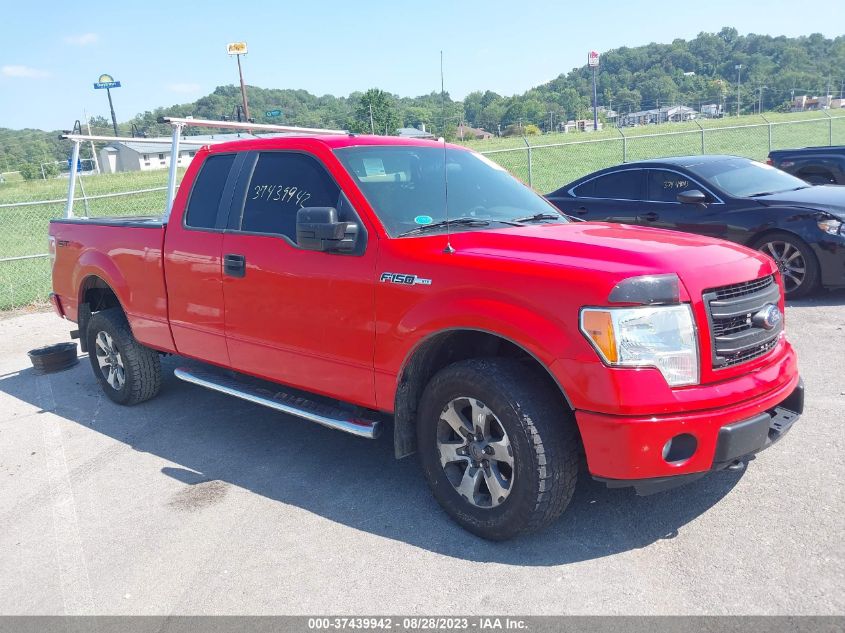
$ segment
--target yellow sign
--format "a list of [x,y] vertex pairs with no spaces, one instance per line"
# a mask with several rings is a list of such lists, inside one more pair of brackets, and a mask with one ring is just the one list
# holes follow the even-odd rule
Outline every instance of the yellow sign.
[[227,44],[227,53],[230,55],[234,55],[247,54],[248,51],[246,42],[235,42]]
[[115,81],[111,75],[107,74],[103,74],[99,76],[98,82],[101,83],[110,83]]

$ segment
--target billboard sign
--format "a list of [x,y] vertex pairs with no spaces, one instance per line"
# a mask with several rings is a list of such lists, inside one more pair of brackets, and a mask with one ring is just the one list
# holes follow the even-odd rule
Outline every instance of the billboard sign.
[[99,78],[94,84],[95,89],[107,89],[121,87],[121,83],[119,81],[115,81],[111,75],[107,74],[102,74]]
[[588,66],[591,68],[595,68],[599,66],[600,54],[596,51],[590,51],[588,55]]
[[247,54],[248,50],[246,42],[233,42],[227,44],[227,53],[230,55],[236,55]]

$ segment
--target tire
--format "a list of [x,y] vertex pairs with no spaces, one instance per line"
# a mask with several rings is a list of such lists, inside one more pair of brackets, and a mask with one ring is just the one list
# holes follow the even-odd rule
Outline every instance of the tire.
[[[819,267],[818,262],[810,246],[795,235],[785,232],[773,232],[755,240],[751,247],[762,252],[775,260],[783,278],[786,298],[793,299],[803,297],[814,291],[818,285],[819,275]],[[795,282],[800,278],[800,283]]]
[[95,375],[103,391],[110,399],[119,404],[129,406],[151,399],[159,393],[162,378],[159,353],[142,345],[135,340],[124,314],[119,308],[111,308],[93,314],[89,321],[86,333],[90,362]]
[[[449,515],[467,530],[485,539],[502,540],[543,528],[560,516],[572,498],[579,469],[580,442],[573,416],[549,387],[518,362],[506,359],[474,359],[456,363],[443,369],[431,379],[421,398],[416,424],[419,456],[424,474],[435,498]],[[466,433],[469,419],[477,420],[483,415],[490,436],[481,442],[459,440],[454,424],[462,424]],[[493,451],[482,456],[489,462],[486,467],[472,468],[483,450]],[[473,498],[459,492],[458,487],[469,491]],[[446,463],[441,464],[441,449]],[[467,455],[452,455],[463,450]]]
[[818,172],[801,177],[807,182],[813,185],[817,185],[836,184],[835,178],[831,174]]

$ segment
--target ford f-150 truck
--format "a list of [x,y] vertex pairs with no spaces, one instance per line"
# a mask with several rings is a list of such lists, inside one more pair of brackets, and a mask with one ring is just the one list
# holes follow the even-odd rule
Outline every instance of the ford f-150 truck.
[[199,149],[183,179],[169,216],[54,220],[49,228],[55,311],[73,322],[102,389],[115,402],[129,406],[156,396],[161,384],[161,354],[173,354],[201,361],[175,370],[178,378],[363,437],[375,437],[383,424],[392,424],[396,457],[418,453],[427,482],[444,510],[469,531],[494,540],[549,525],[569,504],[579,473],[648,494],[742,462],[780,438],[804,410],[796,354],[784,334],[782,280],[772,259],[733,243],[676,232],[594,222],[571,222],[545,200],[481,154],[443,143],[349,134],[299,136],[229,142]]

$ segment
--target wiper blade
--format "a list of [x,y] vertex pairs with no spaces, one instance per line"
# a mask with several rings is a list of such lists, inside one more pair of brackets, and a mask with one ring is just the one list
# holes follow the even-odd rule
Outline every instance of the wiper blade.
[[489,220],[471,217],[459,217],[459,218],[444,220],[419,226],[399,234],[398,237],[403,237],[409,235],[423,233],[433,230],[454,225],[463,226],[486,226],[490,224]]
[[547,212],[542,212],[529,216],[511,219],[514,222],[522,223],[539,222],[546,220],[563,220],[563,215]]

